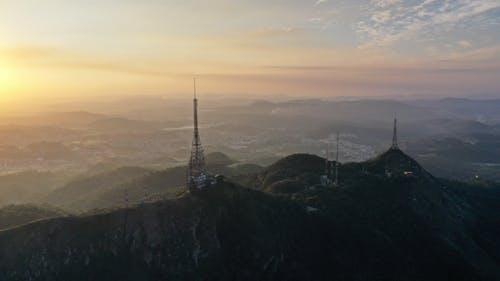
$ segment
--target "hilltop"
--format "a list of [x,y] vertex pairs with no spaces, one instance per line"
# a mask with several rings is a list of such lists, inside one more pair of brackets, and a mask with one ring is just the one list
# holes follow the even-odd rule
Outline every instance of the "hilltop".
[[[500,276],[500,243],[496,238],[500,233],[500,207],[495,203],[500,197],[500,188],[493,186],[468,185],[434,178],[403,152],[392,151],[366,162],[341,165],[342,184],[338,187],[321,187],[311,182],[324,171],[324,159],[313,155],[297,154],[285,158],[251,176],[253,184],[252,190],[226,181],[198,195],[183,194],[176,198],[91,216],[56,218],[37,222],[0,233],[0,280],[241,280],[498,280]],[[386,176],[387,162],[395,157],[419,172],[409,176]],[[293,180],[304,187],[285,193],[278,193],[268,187],[279,181]]]
[[[249,185],[255,188],[280,193],[292,193],[306,190],[320,186],[320,176],[325,174],[325,159],[316,155],[306,154],[293,154],[277,161],[273,164],[258,173],[253,175]],[[352,183],[358,183],[366,179],[371,179],[386,178],[389,172],[396,178],[418,178],[422,177],[433,178],[430,174],[421,167],[419,163],[399,149],[390,149],[378,156],[363,162],[353,163],[339,164],[339,178],[342,180],[344,187]],[[336,161],[329,161],[329,166],[334,166]]]

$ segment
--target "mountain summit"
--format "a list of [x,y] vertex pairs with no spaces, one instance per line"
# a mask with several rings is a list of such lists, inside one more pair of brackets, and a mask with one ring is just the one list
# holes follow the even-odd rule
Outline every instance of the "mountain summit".
[[431,176],[423,169],[418,162],[406,154],[398,148],[392,148],[375,158],[362,163],[363,166],[367,171],[378,174],[384,174],[388,177],[410,177]]
[[[333,188],[307,188],[310,181],[318,181],[325,160],[314,155],[299,154],[286,157],[254,176],[254,190],[225,181],[197,196],[185,194],[178,198],[92,216],[55,218],[37,222],[0,232],[0,280],[72,281],[87,280],[357,280],[363,281],[384,280],[425,281],[442,280],[500,280],[500,243],[497,238],[500,233],[500,208],[494,198],[500,198],[498,188],[485,189],[436,179],[427,173],[401,151],[390,151],[367,162],[341,165],[342,186]],[[386,176],[387,161],[390,168],[414,169],[416,176]],[[279,182],[286,187],[289,180],[303,188],[276,195],[272,186]],[[271,184],[267,188],[260,184]]]

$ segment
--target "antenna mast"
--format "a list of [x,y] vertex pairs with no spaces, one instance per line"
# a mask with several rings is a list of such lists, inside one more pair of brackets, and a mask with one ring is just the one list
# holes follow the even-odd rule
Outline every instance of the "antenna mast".
[[197,99],[196,92],[196,79],[197,78],[193,77],[193,83],[194,97],[195,101]]
[[393,136],[391,149],[395,150],[399,149],[398,145],[397,136],[397,119],[395,115],[394,119]]
[[325,175],[329,176],[329,155],[330,157],[329,148],[329,143],[327,143],[326,153],[325,158]]
[[336,147],[336,152],[335,169],[335,179],[334,183],[336,187],[337,186],[339,182],[338,181],[338,176],[339,156],[339,142],[340,136],[339,132],[337,132]]

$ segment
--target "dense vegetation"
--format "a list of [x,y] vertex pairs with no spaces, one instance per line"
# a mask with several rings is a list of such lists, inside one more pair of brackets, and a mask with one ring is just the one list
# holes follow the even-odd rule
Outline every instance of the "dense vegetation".
[[29,223],[37,220],[58,217],[68,215],[67,213],[59,209],[49,206],[45,205],[25,204],[20,205],[11,205],[0,208],[0,230],[14,227]]
[[[246,179],[256,190],[224,182],[198,195],[176,194],[177,198],[91,216],[62,218],[36,222],[22,227],[0,232],[0,280],[287,280],[500,280],[500,243],[497,238],[500,234],[500,187],[493,185],[467,184],[437,179],[425,172],[409,177],[386,177],[384,173],[389,158],[396,157],[412,169],[416,163],[401,152],[394,151],[367,162],[341,165],[342,178],[340,187],[322,187],[312,180],[324,172],[324,159],[306,154],[292,155]],[[138,187],[144,184],[161,188],[169,178],[168,172],[158,172],[132,180]]]
[[[86,172],[72,179],[68,182],[45,195],[42,199],[49,204],[73,212],[96,212],[95,209],[111,209],[127,205],[125,198],[128,198],[128,204],[133,205],[175,197],[184,191],[186,172],[186,166],[181,166],[160,170],[152,170],[140,167],[130,167],[110,168],[103,164],[94,166]],[[245,179],[244,174],[261,172],[262,168],[256,165],[238,163],[222,153],[209,153],[206,158],[209,171],[215,174],[221,174],[234,179]]]

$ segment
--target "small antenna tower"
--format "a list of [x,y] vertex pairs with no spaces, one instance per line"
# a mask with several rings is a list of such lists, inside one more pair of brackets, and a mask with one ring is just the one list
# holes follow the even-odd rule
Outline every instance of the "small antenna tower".
[[339,161],[339,144],[340,136],[339,132],[337,132],[336,145],[336,152],[335,169],[335,179],[334,183],[336,187],[337,186],[339,182],[338,180],[338,176],[339,172],[338,173]]
[[129,196],[128,191],[126,188],[124,191],[124,196],[125,208],[128,208],[129,206]]
[[142,196],[140,204],[143,205],[145,204],[148,197],[147,188],[146,186],[143,186],[143,198]]
[[329,148],[330,145],[328,141],[327,145],[325,159],[325,175],[329,176],[329,159],[330,155]]
[[329,179],[333,184],[334,169],[333,163],[331,163],[333,160],[333,151],[332,151],[330,156],[329,163],[329,168],[328,177]]
[[399,148],[398,146],[397,133],[397,118],[395,114],[394,120],[393,133],[393,137],[392,142],[391,149],[396,150],[400,149]]

